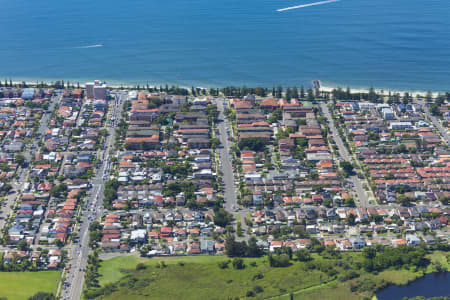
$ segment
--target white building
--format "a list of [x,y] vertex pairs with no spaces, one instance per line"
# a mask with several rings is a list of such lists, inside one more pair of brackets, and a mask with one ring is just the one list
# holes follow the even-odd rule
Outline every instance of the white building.
[[136,100],[138,96],[136,91],[130,91],[128,94],[129,101],[130,100]]
[[387,120],[391,120],[395,119],[395,116],[393,111],[389,108],[383,108],[381,112],[383,116],[384,119]]
[[391,122],[390,125],[390,129],[404,130],[405,129],[412,129],[413,127],[412,123],[410,122]]

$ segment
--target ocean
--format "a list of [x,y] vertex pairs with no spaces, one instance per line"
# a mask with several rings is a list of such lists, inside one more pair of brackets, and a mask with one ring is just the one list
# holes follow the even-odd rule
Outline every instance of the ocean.
[[291,86],[310,85],[311,80],[318,79],[325,85],[333,86],[370,87],[403,90],[450,90],[450,0],[346,0],[278,12],[277,9],[312,3],[320,0],[132,0],[125,1],[89,0],[66,1],[0,0],[0,79],[27,80],[62,80],[73,82],[82,82],[98,79],[111,83],[142,84],[158,85],[167,83],[183,86],[219,87],[230,85],[265,86],[270,88],[275,85]]

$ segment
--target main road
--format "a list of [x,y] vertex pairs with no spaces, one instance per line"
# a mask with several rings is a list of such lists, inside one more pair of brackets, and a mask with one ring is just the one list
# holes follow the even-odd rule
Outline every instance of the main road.
[[[72,244],[71,250],[70,270],[67,274],[66,279],[61,295],[61,299],[80,299],[83,287],[84,275],[84,271],[87,265],[87,260],[89,253],[89,224],[94,221],[103,214],[104,184],[108,174],[109,164],[108,154],[114,143],[114,134],[115,122],[112,127],[107,125],[107,135],[104,148],[100,152],[100,156],[104,158],[100,167],[97,171],[95,177],[91,179],[92,187],[84,206],[84,212],[81,219],[79,231],[79,242]],[[113,103],[113,115],[116,120],[121,116],[122,103],[127,94],[122,92],[115,95],[117,95]]]
[[[345,146],[342,140],[336,127],[333,119],[330,113],[326,102],[321,102],[320,107],[324,115],[328,121],[329,127],[333,134],[333,138],[337,145],[340,156],[346,161],[352,163],[352,157],[351,155]],[[358,198],[359,205],[362,207],[368,207],[370,206],[367,194],[360,180],[356,175],[349,176],[349,178],[353,185],[355,189],[356,194]]]

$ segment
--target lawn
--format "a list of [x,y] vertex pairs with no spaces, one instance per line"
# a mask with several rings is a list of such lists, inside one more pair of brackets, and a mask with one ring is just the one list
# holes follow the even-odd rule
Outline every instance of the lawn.
[[61,273],[58,271],[42,271],[38,272],[0,272],[0,297],[5,297],[9,300],[24,300],[40,291],[47,292],[56,293],[57,287]]
[[154,258],[152,259],[139,257],[138,255],[131,255],[129,256],[119,256],[105,261],[101,263],[101,267],[99,268],[99,272],[102,276],[99,278],[99,282],[102,286],[103,284],[115,282],[125,275],[121,270],[134,269],[138,263],[144,263],[150,267],[153,267],[161,261],[165,261],[168,265],[173,264],[177,264],[180,262],[189,261],[189,263],[207,264],[216,263],[224,259],[223,257],[213,256],[200,256],[178,257]]

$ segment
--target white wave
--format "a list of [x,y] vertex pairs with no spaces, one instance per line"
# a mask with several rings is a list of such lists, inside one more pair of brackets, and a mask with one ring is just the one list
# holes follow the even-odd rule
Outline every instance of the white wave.
[[323,1],[306,4],[295,6],[279,9],[275,10],[278,12],[280,12],[295,9],[307,7],[319,5],[336,2],[338,2],[341,0],[325,0],[327,1]]
[[105,45],[101,44],[95,44],[93,45],[82,46],[76,47],[74,48],[82,49],[93,48],[102,47]]

